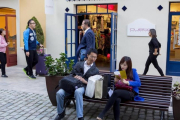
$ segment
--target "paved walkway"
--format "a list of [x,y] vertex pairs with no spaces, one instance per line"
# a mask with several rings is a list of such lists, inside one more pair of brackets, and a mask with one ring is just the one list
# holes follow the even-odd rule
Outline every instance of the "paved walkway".
[[[38,76],[36,80],[31,80],[27,78],[22,71],[22,67],[21,66],[17,66],[15,67],[11,67],[7,68],[7,73],[9,77],[10,78],[4,79],[6,78],[0,78],[0,120],[53,120],[55,117],[57,113],[56,112],[56,107],[52,106],[49,100],[46,89],[45,78],[43,77],[39,77]],[[159,120],[160,118],[160,111],[143,109],[134,108],[121,106],[121,115],[120,120]],[[104,107],[104,105],[103,104],[99,104],[84,102],[84,116],[85,120],[95,120],[95,119],[100,112]],[[66,110],[66,115],[64,119],[62,120],[77,120],[76,116],[76,112],[74,108],[72,102],[69,107]],[[110,111],[106,114],[105,120],[113,120],[113,113],[114,112]],[[172,112],[167,113],[166,111],[165,116],[166,120],[173,120]]]

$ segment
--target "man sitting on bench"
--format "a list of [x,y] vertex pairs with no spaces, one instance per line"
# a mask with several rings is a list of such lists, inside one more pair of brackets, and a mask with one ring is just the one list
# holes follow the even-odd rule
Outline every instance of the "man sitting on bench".
[[[74,74],[76,75],[75,78],[83,82],[85,85],[86,86],[89,77],[90,77],[94,75],[99,74],[99,71],[95,64],[95,62],[97,58],[97,50],[92,48],[87,53],[87,60],[83,62],[77,62],[73,69],[72,74]],[[55,119],[56,120],[60,120],[65,116],[64,99],[66,96],[71,95],[62,89],[60,89],[56,94],[57,106],[57,110],[58,114]],[[85,91],[85,87],[81,87],[81,88],[76,89],[74,93],[74,96],[76,100],[76,111],[78,119],[79,120],[84,120],[83,115],[83,95]],[[82,75],[83,76],[78,76],[78,75]]]

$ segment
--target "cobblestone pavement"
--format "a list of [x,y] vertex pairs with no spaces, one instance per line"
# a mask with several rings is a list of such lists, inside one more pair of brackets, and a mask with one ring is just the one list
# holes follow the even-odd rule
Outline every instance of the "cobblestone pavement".
[[[6,79],[0,77],[0,120],[53,120],[57,114],[56,107],[52,106],[49,100],[46,89],[45,78],[43,77],[39,77],[38,76],[36,80],[31,80],[27,78],[22,71],[23,67],[19,66],[15,66],[17,67],[11,67],[7,68],[7,73],[10,77]],[[160,118],[160,111],[158,111],[134,108],[121,106],[121,116],[120,120],[159,120]],[[94,120],[104,107],[104,104],[99,104],[84,102],[84,116],[85,120]],[[66,115],[64,119],[62,120],[77,120],[76,116],[76,112],[72,103],[71,103],[69,107],[67,107],[66,111]],[[109,111],[105,117],[105,120],[113,120],[113,112]],[[166,111],[165,116],[166,120],[173,120],[173,117],[172,112],[168,113]]]
[[[0,93],[0,120],[53,120],[54,117],[55,119],[56,113],[56,107],[52,106],[49,100],[48,96],[32,93],[23,92],[19,92],[12,90],[2,90],[1,88]],[[128,107],[124,107],[122,106],[120,112],[121,110],[121,120],[159,120],[160,118],[160,111],[157,111],[134,108]],[[104,105],[85,102],[84,103],[84,116],[85,120],[95,120],[95,119],[100,112],[104,107]],[[66,110],[66,116],[63,120],[76,120],[76,112],[72,103],[71,103],[69,107]],[[105,120],[113,120],[113,113],[114,112],[110,111],[106,114]],[[170,114],[166,112],[165,118],[169,120],[173,120],[172,118],[172,114]]]

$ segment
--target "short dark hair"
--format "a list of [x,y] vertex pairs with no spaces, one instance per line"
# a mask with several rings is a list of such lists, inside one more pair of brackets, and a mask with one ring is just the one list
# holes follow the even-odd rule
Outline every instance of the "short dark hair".
[[83,20],[85,25],[89,25],[87,26],[90,27],[90,20],[86,19]]
[[150,32],[153,38],[156,38],[157,37],[156,30],[154,29],[150,29]]
[[92,53],[98,54],[97,50],[93,48],[92,48],[86,53],[89,55]]
[[29,26],[31,22],[31,21],[35,21],[32,19],[30,19],[27,24]]

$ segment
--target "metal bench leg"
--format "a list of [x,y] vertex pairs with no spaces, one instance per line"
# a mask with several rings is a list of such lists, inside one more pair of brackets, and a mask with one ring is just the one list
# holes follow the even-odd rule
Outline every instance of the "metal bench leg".
[[165,116],[165,112],[163,111],[161,111],[161,116],[160,120],[164,120]]
[[74,107],[76,110],[76,105],[75,100],[73,100]]

